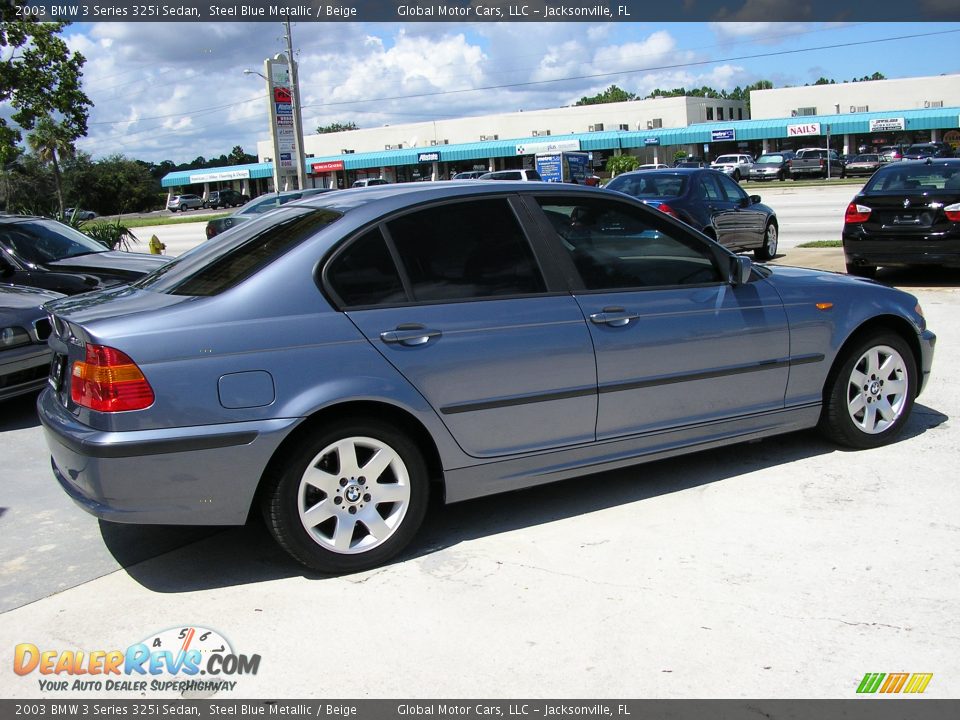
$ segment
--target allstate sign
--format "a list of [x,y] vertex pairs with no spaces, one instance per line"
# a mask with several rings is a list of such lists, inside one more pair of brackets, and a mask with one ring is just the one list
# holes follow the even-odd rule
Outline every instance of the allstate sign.
[[791,137],[808,136],[821,135],[821,127],[820,123],[807,123],[803,124],[787,125],[787,136]]

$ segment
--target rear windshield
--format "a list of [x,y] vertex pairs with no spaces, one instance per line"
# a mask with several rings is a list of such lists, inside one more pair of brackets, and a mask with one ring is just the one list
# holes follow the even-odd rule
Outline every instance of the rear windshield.
[[919,192],[943,190],[960,192],[960,165],[929,165],[924,162],[898,162],[877,171],[865,186],[864,192]]
[[138,281],[133,285],[156,292],[176,295],[203,296],[216,295],[235,286],[301,243],[312,237],[343,215],[333,210],[290,206],[246,223],[227,234],[216,237],[200,245]]
[[758,164],[773,163],[782,163],[784,159],[783,155],[778,155],[775,154],[771,155],[764,155],[759,158],[757,162]]
[[640,173],[619,176],[606,185],[606,189],[615,190],[640,198],[655,198],[676,197],[684,194],[688,176],[679,174],[650,172],[645,171]]

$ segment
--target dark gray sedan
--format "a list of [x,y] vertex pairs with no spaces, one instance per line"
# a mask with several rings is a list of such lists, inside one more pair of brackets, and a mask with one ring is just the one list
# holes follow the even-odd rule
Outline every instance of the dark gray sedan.
[[51,355],[47,342],[50,332],[50,323],[42,306],[46,302],[63,296],[59,293],[9,285],[0,285],[0,400],[37,391],[46,385]]
[[278,542],[301,563],[324,572],[348,572],[385,562],[410,542],[424,517],[433,484],[448,503],[812,427],[848,447],[873,448],[898,437],[930,372],[934,342],[915,297],[869,281],[810,270],[756,266],[681,222],[625,195],[574,185],[453,181],[340,191],[283,206],[185,254],[133,286],[48,303],[54,322],[51,384],[38,401],[57,481],[81,507],[103,519],[127,523],[241,524],[257,504]]
[[776,256],[778,246],[779,226],[774,210],[763,204],[759,195],[749,195],[725,173],[710,169],[675,168],[667,170],[639,171],[623,173],[606,184],[605,189],[620,192],[634,197],[666,214],[681,220],[732,250],[752,250],[757,260],[769,260]]

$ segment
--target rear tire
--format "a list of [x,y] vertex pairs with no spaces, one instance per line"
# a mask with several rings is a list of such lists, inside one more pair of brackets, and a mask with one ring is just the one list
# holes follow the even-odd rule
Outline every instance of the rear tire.
[[824,404],[818,428],[828,439],[853,448],[864,449],[882,446],[894,440],[901,432],[910,414],[916,393],[917,375],[915,358],[908,345],[901,337],[890,332],[875,332],[850,347],[842,357],[836,372],[832,373],[824,394]]
[[372,419],[356,419],[329,425],[305,438],[290,454],[275,476],[267,478],[262,497],[262,508],[266,524],[280,545],[294,558],[307,567],[325,573],[350,573],[380,565],[401,551],[415,535],[425,515],[429,493],[428,471],[421,452],[411,439],[388,424]]
[[754,256],[759,261],[767,261],[772,259],[776,256],[778,244],[778,228],[774,223],[769,222],[766,227],[762,246],[754,250]]
[[857,265],[849,263],[846,263],[846,271],[848,275],[866,278],[875,278],[877,271],[877,267],[869,265]]

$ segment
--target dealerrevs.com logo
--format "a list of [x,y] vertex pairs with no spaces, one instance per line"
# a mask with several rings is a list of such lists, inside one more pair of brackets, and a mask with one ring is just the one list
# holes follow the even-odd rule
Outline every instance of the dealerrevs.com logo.
[[919,694],[924,692],[932,679],[933,673],[866,673],[857,689],[857,694],[897,694],[901,693],[910,694]]
[[196,626],[167,629],[130,645],[125,649],[66,650],[41,648],[32,643],[17,643],[14,654],[14,672],[21,676],[39,675],[38,682],[40,691],[102,691],[124,692],[147,691],[210,692],[234,690],[238,681],[231,679],[242,675],[254,675],[258,672],[261,656],[236,653],[228,640],[215,630]]

